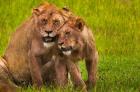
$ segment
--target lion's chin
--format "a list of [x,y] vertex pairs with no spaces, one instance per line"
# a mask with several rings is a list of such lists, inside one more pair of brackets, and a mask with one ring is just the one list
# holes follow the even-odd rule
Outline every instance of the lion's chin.
[[68,51],[63,51],[63,54],[68,56],[71,55],[71,51],[70,50]]
[[55,42],[44,42],[43,45],[44,43],[44,47],[48,48],[54,46]]

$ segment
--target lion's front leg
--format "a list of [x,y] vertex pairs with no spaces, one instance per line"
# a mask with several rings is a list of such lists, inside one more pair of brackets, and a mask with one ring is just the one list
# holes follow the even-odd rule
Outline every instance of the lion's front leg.
[[31,61],[29,63],[30,69],[32,80],[34,86],[40,88],[43,84],[43,80],[42,79],[40,66],[39,66],[35,56],[33,55],[31,55]]
[[81,74],[77,67],[75,63],[71,61],[68,61],[67,63],[68,71],[70,72],[71,78],[74,84],[75,88],[80,90],[82,92],[87,92],[86,85],[82,78]]
[[86,82],[88,89],[93,88],[95,86],[96,82],[97,69],[98,57],[98,52],[96,52],[93,54],[88,58],[86,58],[86,66],[88,74],[88,80]]
[[55,65],[56,79],[56,84],[61,87],[64,87],[68,82],[68,72],[66,66],[66,64],[62,61],[55,60],[57,61],[55,61]]
[[40,57],[44,52],[43,51],[44,49],[41,44],[42,44],[40,40],[39,42],[39,39],[36,38],[32,40],[31,49],[29,52],[29,60],[30,58],[29,62],[29,66],[31,74],[32,80],[34,86],[39,88],[42,87],[43,83],[42,77],[41,74],[41,67],[40,63],[41,65]]

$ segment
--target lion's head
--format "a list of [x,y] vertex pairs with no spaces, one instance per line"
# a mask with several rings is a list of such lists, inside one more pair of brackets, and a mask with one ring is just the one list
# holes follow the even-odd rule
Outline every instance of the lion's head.
[[53,45],[57,39],[57,32],[63,25],[67,19],[68,16],[65,16],[64,14],[64,10],[66,14],[66,12],[69,12],[64,9],[59,9],[54,5],[47,3],[45,3],[43,4],[38,7],[34,9],[33,10],[33,17],[35,21],[37,29],[40,31],[44,44],[45,47],[49,47]]
[[82,43],[81,40],[82,42],[81,31],[82,31],[84,27],[84,23],[82,19],[81,18],[77,18],[75,17],[70,19],[69,19],[59,31],[58,46],[58,47],[63,54],[69,56],[67,55],[71,55],[72,52],[78,50],[82,44],[80,43]]

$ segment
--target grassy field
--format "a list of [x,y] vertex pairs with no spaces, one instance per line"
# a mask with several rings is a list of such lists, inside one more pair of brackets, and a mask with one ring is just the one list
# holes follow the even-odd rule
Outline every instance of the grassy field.
[[[86,22],[93,30],[96,40],[96,42],[100,57],[98,68],[98,79],[97,84],[93,92],[140,92],[140,0],[48,0],[48,2],[56,4],[59,7],[67,6],[68,7],[76,14],[82,17]],[[21,23],[31,15],[32,8],[36,6],[46,0],[0,0],[0,54],[1,56],[4,52],[8,43],[10,36]],[[86,75],[85,67],[83,63],[80,63],[81,70],[83,71],[82,73],[83,79],[86,79],[87,73]],[[42,92],[62,92],[61,90],[49,89],[43,88]],[[34,90],[30,88],[23,90],[23,92],[34,92]],[[67,91],[71,92],[71,88],[69,88],[64,90],[67,92]]]

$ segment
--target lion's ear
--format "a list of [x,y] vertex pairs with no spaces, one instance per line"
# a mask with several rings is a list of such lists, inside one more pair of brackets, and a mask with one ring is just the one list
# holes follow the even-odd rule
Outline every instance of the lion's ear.
[[68,12],[71,10],[65,6],[66,7],[61,8],[65,11]]
[[72,12],[70,11],[71,10],[66,7],[64,7],[61,9],[61,13],[66,16],[68,17],[72,16]]
[[79,29],[81,32],[83,29],[85,24],[83,20],[81,18],[77,18],[75,23],[75,27]]
[[40,11],[41,12],[38,8],[34,8],[32,11],[32,14],[35,15],[40,15]]
[[32,13],[36,15],[40,15],[41,12],[49,7],[50,5],[52,5],[47,2],[40,4],[38,7],[33,9]]

